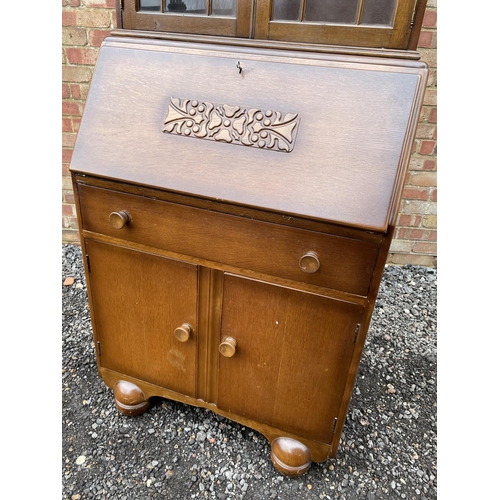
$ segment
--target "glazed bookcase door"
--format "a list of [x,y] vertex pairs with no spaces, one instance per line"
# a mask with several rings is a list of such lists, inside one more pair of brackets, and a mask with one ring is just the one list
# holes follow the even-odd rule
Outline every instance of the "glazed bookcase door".
[[235,353],[232,357],[219,356],[219,381],[217,406],[221,409],[319,442],[330,443],[332,436],[332,428],[340,406],[353,352],[356,328],[364,309],[358,305],[232,275],[225,275],[222,311],[221,344],[229,337],[236,341]]
[[263,39],[309,43],[329,44],[404,49],[408,46],[416,0],[256,0],[256,13],[255,38]]
[[185,33],[239,37],[250,37],[250,29],[252,5],[253,0],[123,0],[123,28],[128,29]]
[[[89,275],[95,334],[99,366],[144,381],[190,396],[195,397],[196,342],[197,334],[196,316],[197,300],[197,266],[92,240],[86,240],[85,244],[90,270]],[[187,323],[193,328],[192,333],[187,341],[179,341],[174,334],[175,329]]]

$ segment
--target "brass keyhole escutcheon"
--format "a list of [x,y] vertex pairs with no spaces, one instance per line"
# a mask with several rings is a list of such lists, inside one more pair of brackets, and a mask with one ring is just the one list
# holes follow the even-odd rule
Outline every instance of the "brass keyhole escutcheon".
[[112,227],[116,229],[120,229],[130,222],[130,220],[131,220],[129,215],[126,211],[122,210],[123,211],[116,212],[112,212],[109,216],[109,220]]
[[231,357],[235,355],[237,342],[234,338],[230,337],[226,337],[223,342],[219,345],[219,353],[225,357]]
[[300,258],[299,264],[302,271],[308,273],[313,273],[317,272],[320,266],[320,261],[318,256],[314,251],[309,251],[304,255]]
[[191,325],[187,323],[182,324],[182,325],[175,329],[174,334],[175,338],[179,341],[182,342],[186,342],[190,337],[193,331],[193,329]]

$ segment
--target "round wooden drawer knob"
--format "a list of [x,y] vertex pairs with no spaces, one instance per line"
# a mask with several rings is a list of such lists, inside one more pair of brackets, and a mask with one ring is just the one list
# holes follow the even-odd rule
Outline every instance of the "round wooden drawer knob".
[[235,339],[231,337],[226,337],[222,343],[220,344],[219,349],[220,354],[221,354],[226,357],[233,357],[236,351],[236,347],[237,343]]
[[315,273],[320,268],[320,263],[318,255],[314,251],[310,251],[303,255],[300,260],[299,264],[302,271],[308,273]]
[[120,229],[124,227],[130,221],[130,217],[128,213],[125,211],[121,211],[117,212],[112,212],[109,216],[109,220],[112,227],[116,229]]
[[184,323],[179,327],[175,329],[174,334],[177,340],[181,342],[185,342],[189,339],[191,334],[192,334],[193,330],[190,324],[186,323]]

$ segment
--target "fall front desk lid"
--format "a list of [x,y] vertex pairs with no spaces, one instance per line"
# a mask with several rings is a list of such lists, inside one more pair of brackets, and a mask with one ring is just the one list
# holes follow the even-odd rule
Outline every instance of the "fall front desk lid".
[[87,99],[71,162],[72,171],[213,199],[377,231],[385,231],[397,206],[417,124],[427,75],[426,65],[420,62],[239,47],[195,43],[112,37],[103,42]]

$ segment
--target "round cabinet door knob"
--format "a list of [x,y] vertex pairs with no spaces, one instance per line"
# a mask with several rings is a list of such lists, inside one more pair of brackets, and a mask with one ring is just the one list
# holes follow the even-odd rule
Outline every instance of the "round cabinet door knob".
[[315,273],[320,268],[320,263],[318,255],[314,251],[310,251],[303,255],[300,260],[299,264],[302,271],[308,273]]
[[184,323],[179,327],[175,329],[174,334],[174,335],[178,341],[182,342],[186,342],[190,337],[193,331],[193,329],[190,324],[186,323]]
[[237,343],[235,339],[231,337],[226,337],[223,342],[219,345],[219,352],[225,357],[233,357],[236,351],[236,347]]
[[118,212],[112,212],[109,216],[109,220],[112,227],[116,229],[120,229],[124,227],[126,224],[130,222],[130,218],[129,214],[125,211],[120,211]]

